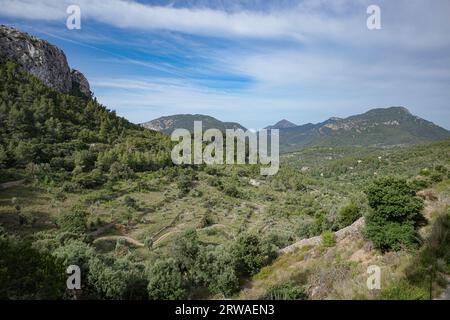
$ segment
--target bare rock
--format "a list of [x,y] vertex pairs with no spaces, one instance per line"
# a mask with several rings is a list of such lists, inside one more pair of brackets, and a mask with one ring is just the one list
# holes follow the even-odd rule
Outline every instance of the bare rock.
[[73,89],[77,89],[82,93],[87,96],[88,96],[92,95],[90,88],[89,82],[83,74],[77,70],[73,69],[71,72],[72,83],[72,87]]
[[18,63],[22,70],[38,78],[46,85],[62,93],[71,93],[75,85],[83,94],[90,95],[89,83],[81,73],[75,70],[71,70],[69,66],[64,52],[60,49],[46,41],[37,38],[28,34],[0,24],[0,55],[12,60]]

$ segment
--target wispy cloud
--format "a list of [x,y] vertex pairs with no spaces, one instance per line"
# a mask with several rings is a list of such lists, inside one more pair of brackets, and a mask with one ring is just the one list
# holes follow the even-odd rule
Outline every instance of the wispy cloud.
[[[361,43],[367,44],[367,30],[365,29],[366,9],[371,2],[366,0],[310,1],[299,1],[288,9],[284,8],[267,12],[253,11],[249,10],[229,12],[205,7],[197,8],[158,6],[131,1],[117,0],[80,0],[76,2],[81,6],[83,17],[121,28],[132,28],[140,30],[168,30],[185,33],[219,37],[282,38],[306,42],[331,41]],[[388,24],[389,32],[380,32],[378,38],[386,43],[415,46],[450,45],[448,16],[450,5],[449,1],[435,1],[430,5],[418,0],[393,2],[383,0],[379,3],[383,9],[383,16]],[[18,18],[52,21],[64,21],[66,14],[65,10],[72,1],[66,0],[59,1],[51,0],[3,0],[0,15]]]
[[[89,69],[91,85],[101,101],[134,121],[139,122],[169,113],[192,112],[209,113],[225,120],[240,120],[248,127],[261,127],[279,117],[289,118],[296,122],[317,121],[332,115],[344,116],[374,106],[407,105],[413,112],[450,127],[448,109],[450,78],[450,1],[440,0],[429,2],[420,0],[376,1],[381,8],[382,18],[382,30],[370,31],[366,28],[366,7],[374,1],[364,0],[342,0],[232,1],[172,0],[164,6],[152,4],[152,1],[98,0],[78,0],[82,13],[82,31],[71,33],[64,29],[67,5],[74,2],[67,0],[1,0],[0,17],[47,27],[35,31],[70,44],[67,50],[88,50],[90,62]],[[78,61],[85,65],[89,61]]]

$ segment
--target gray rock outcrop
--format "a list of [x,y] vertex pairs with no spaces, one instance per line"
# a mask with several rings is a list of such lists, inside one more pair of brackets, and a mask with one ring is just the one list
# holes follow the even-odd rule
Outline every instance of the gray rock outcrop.
[[91,95],[89,83],[83,74],[76,70],[71,70],[69,66],[65,55],[63,51],[55,46],[45,41],[1,24],[0,29],[0,55],[17,62],[24,71],[38,78],[46,85],[62,93],[70,93],[76,87],[85,95]]

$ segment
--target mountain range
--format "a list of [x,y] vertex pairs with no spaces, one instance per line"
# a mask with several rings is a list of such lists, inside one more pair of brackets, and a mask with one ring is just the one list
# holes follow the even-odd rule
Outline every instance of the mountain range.
[[409,144],[415,144],[446,139],[450,136],[449,131],[431,122],[411,114],[405,107],[389,107],[372,109],[362,114],[351,116],[343,119],[334,117],[320,123],[314,124],[310,123],[298,126],[286,128],[280,130],[280,142],[282,151],[289,151],[298,149],[305,146],[320,145],[328,146],[337,145],[372,146],[383,146]]
[[[315,124],[310,123],[298,125],[284,119],[271,126],[268,126],[264,129],[280,129],[280,151],[285,152],[293,151],[308,146],[321,145],[325,146],[340,145],[369,146],[384,146],[422,143],[446,139],[450,136],[450,131],[412,114],[404,107],[389,107],[372,109],[362,114],[352,116],[345,118],[332,117],[325,121]],[[197,114],[183,114],[163,117],[141,124],[147,128],[169,134],[176,128],[184,128],[193,131],[193,121],[202,121],[204,130],[211,128],[216,128],[222,130],[239,128],[245,130],[245,127],[235,122],[224,122],[209,116]]]
[[165,133],[170,135],[175,129],[180,128],[186,129],[193,133],[194,121],[202,121],[202,126],[203,130],[212,129],[210,128],[218,129],[224,131],[227,129],[240,129],[245,130],[247,129],[238,123],[234,122],[223,122],[213,117],[205,115],[197,114],[176,114],[178,115],[167,116],[161,117],[148,122],[142,123],[141,125],[146,128]]
[[278,121],[276,124],[265,127],[264,129],[285,129],[293,127],[296,127],[297,125],[285,119]]
[[[284,119],[266,128],[280,130],[280,151],[285,152],[296,150],[305,146],[322,145],[330,146],[335,145],[380,146],[423,143],[444,139],[450,137],[449,131],[417,116],[413,115],[404,107],[374,108],[362,114],[342,119],[334,117],[320,123],[314,124],[310,123],[298,125]],[[64,94],[70,94],[88,98],[92,96],[89,83],[82,73],[69,67],[65,54],[62,50],[47,42],[12,28],[0,25],[0,56],[16,62],[21,70],[39,79],[47,86]],[[141,124],[144,127],[170,135],[175,128],[185,128],[192,132],[194,121],[202,121],[204,130],[215,128],[223,131],[227,129],[247,129],[237,122],[224,122],[210,116],[198,114],[179,114],[163,117]]]

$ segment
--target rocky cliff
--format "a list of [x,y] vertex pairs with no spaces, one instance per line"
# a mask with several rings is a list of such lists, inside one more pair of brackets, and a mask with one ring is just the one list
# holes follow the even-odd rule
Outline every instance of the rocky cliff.
[[82,73],[76,70],[71,70],[69,66],[65,55],[63,51],[55,46],[45,41],[1,24],[0,29],[0,55],[17,62],[23,70],[38,78],[50,87],[63,93],[80,92],[90,97],[91,93],[89,83]]

